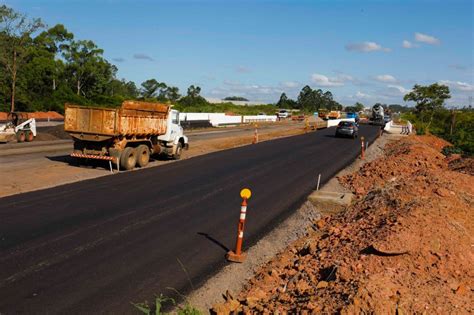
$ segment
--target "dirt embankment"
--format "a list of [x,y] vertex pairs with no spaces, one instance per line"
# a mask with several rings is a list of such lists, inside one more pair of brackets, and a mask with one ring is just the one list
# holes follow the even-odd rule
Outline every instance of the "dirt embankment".
[[303,238],[297,241],[261,269],[238,296],[227,295],[227,301],[214,306],[214,311],[220,313],[238,312],[341,313],[345,314],[374,312],[378,314],[422,313],[459,314],[474,312],[474,271],[472,267],[474,262],[474,180],[471,174],[473,160],[455,160],[446,158],[439,152],[447,143],[435,137],[408,137],[386,147],[384,157],[366,164],[357,172],[340,179],[342,183],[356,194],[357,201],[343,212],[314,222],[313,229]]

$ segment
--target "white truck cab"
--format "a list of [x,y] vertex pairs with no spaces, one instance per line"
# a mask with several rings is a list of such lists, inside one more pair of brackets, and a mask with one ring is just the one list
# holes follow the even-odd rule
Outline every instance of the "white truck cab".
[[188,141],[188,137],[184,135],[184,132],[179,119],[179,111],[171,109],[167,119],[167,125],[168,127],[165,134],[158,136],[158,140],[161,142],[165,152],[164,153],[178,160],[181,156],[182,149],[188,149],[189,146]]

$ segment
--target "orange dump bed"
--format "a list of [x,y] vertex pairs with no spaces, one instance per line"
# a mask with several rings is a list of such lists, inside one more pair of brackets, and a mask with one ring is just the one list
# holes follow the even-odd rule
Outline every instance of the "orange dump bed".
[[[64,129],[74,137],[79,138],[84,138],[84,135],[96,136],[96,140],[103,140],[107,138],[118,136],[133,136],[140,137],[152,135],[160,135],[165,133],[167,128],[167,119],[169,112],[169,106],[164,104],[134,101],[123,101],[121,108],[111,108],[80,106],[66,103],[65,110]],[[88,136],[87,139],[94,140]]]

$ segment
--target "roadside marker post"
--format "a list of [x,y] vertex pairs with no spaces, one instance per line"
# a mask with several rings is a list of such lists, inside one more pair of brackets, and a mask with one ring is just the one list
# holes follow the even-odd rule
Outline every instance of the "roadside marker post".
[[246,258],[246,254],[242,252],[243,235],[245,223],[247,207],[247,201],[251,196],[251,192],[249,188],[245,188],[241,190],[240,195],[243,200],[242,200],[240,216],[238,227],[238,231],[235,251],[229,251],[226,256],[227,260],[232,262],[243,263]]
[[255,124],[254,138],[252,143],[254,144],[258,143],[258,126],[259,125]]
[[363,160],[365,157],[365,144],[364,140],[365,140],[363,136],[361,138],[361,154],[360,158]]

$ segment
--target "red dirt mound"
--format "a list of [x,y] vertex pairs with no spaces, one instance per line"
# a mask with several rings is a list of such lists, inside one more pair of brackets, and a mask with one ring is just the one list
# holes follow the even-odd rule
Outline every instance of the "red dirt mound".
[[226,302],[214,306],[213,311],[220,313],[238,312],[289,313],[340,313],[344,314],[365,313],[388,314],[415,313],[461,314],[473,312],[474,291],[474,254],[473,250],[474,220],[474,181],[472,176],[452,170],[448,167],[448,162],[439,150],[446,145],[445,141],[431,137],[409,137],[386,147],[385,156],[367,164],[357,173],[341,178],[341,182],[352,190],[358,197],[356,203],[343,212],[314,223],[313,230],[261,269],[237,298],[227,295]]
[[[52,111],[47,111],[49,112],[32,112],[26,113],[28,118],[32,118],[44,120],[50,119],[55,120],[64,119],[64,116],[56,112]],[[3,121],[8,120],[8,113],[4,112],[0,112],[0,121]]]

